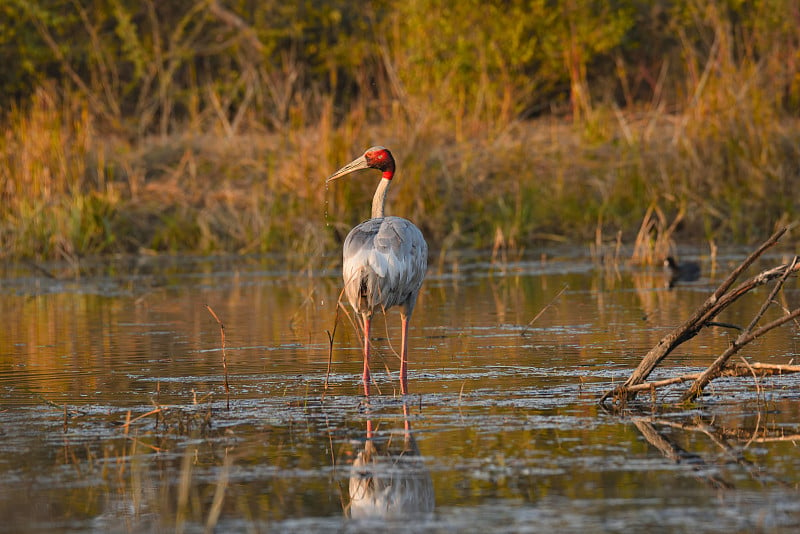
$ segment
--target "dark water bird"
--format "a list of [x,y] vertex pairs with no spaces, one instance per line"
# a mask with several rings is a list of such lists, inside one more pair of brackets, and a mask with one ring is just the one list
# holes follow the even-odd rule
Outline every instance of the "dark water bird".
[[698,263],[689,261],[678,263],[671,255],[664,260],[664,269],[668,287],[672,288],[678,281],[694,281],[699,279],[701,270]]
[[381,179],[373,197],[371,218],[352,229],[345,239],[343,249],[343,269],[344,291],[351,306],[361,318],[364,336],[364,362],[363,379],[365,394],[369,394],[370,327],[373,314],[377,311],[385,311],[394,306],[400,307],[402,333],[401,342],[401,392],[407,393],[408,334],[409,324],[427,268],[428,246],[420,230],[410,221],[400,217],[383,215],[386,195],[395,173],[395,161],[390,151],[383,146],[375,146],[366,150],[363,155],[338,170],[326,180],[330,182],[357,170],[371,168],[381,171]]

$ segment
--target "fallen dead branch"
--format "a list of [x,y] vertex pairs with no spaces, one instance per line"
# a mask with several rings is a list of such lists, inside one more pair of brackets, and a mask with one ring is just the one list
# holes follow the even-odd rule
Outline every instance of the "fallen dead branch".
[[[738,363],[728,364],[721,368],[718,377],[740,377],[753,376],[754,372],[756,377],[760,378],[777,375],[800,373],[800,365],[772,364],[757,363]],[[652,390],[674,384],[698,380],[704,374],[699,372],[697,373],[691,373],[664,379],[645,382],[629,387],[628,392],[635,393]]]
[[800,308],[796,309],[780,318],[754,330],[757,323],[762,317],[790,274],[796,271],[799,259],[795,256],[790,264],[783,266],[783,273],[757,314],[746,328],[742,331],[734,342],[697,378],[689,389],[682,397],[682,401],[690,401],[696,399],[708,383],[720,374],[727,361],[745,345],[777,327],[800,316]]
[[[692,381],[691,387],[680,397],[683,402],[695,400],[710,381],[720,376],[752,376],[753,372],[768,372],[769,366],[757,363],[728,365],[728,360],[744,346],[774,329],[800,316],[800,309],[786,310],[783,316],[760,327],[756,327],[789,276],[800,270],[800,263],[796,256],[790,263],[765,270],[733,288],[736,279],[784,235],[788,228],[784,227],[776,232],[733,271],[704,303],[686,321],[664,337],[644,357],[625,383],[610,390],[603,395],[599,401],[602,405],[611,397],[619,407],[634,398],[637,393],[673,384]],[[648,376],[675,348],[698,335],[703,328],[720,324],[714,321],[715,317],[753,289],[773,281],[775,285],[757,313],[747,326],[741,329],[737,338],[706,370],[695,375],[684,375],[657,381],[646,382]],[[792,373],[800,371],[796,366],[782,366],[779,372]],[[775,374],[774,368],[768,373]]]

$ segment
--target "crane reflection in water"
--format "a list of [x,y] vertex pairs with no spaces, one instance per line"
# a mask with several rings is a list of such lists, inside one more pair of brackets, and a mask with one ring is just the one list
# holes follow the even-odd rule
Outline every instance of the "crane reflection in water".
[[410,426],[407,403],[403,402],[404,426],[402,430],[394,429],[384,432],[375,432],[371,419],[366,422],[366,438],[361,449],[357,453],[350,468],[349,487],[349,503],[345,509],[346,515],[353,519],[405,519],[422,516],[433,512],[435,504],[434,488],[430,472],[425,464]]

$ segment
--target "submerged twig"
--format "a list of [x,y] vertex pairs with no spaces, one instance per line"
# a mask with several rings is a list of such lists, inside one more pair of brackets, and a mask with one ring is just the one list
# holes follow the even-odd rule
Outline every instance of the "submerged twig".
[[708,321],[705,326],[708,327],[716,327],[733,329],[741,332],[744,329],[740,326],[735,324],[723,322],[715,321]]
[[528,322],[520,335],[525,336],[529,327],[538,320],[541,315],[551,306],[555,303],[555,302],[563,293],[569,286],[566,283],[557,294],[536,314],[532,320]]
[[162,412],[162,408],[158,407],[148,412],[133,418],[130,417],[131,415],[130,411],[127,412],[126,421],[121,426],[127,430],[130,426],[130,425],[139,420],[154,414],[159,414]]
[[230,391],[228,379],[228,373],[225,338],[225,326],[213,309],[208,304],[204,304],[205,307],[216,321],[218,323],[220,330],[221,342],[222,360],[224,375],[224,386],[226,394],[226,408],[230,410]]

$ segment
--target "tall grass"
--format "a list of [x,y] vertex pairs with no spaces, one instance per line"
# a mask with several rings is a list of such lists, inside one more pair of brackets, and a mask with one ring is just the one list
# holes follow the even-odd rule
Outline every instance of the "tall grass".
[[766,112],[748,99],[714,115],[612,114],[594,121],[604,129],[603,139],[587,141],[583,130],[570,122],[548,119],[510,123],[497,137],[459,140],[439,134],[437,127],[403,122],[401,117],[375,126],[350,116],[337,126],[323,119],[314,127],[293,129],[290,136],[259,132],[229,136],[183,134],[136,143],[96,135],[91,116],[79,105],[43,89],[27,112],[14,112],[14,124],[3,139],[0,160],[4,199],[0,214],[0,243],[6,257],[78,257],[91,254],[152,251],[204,253],[293,251],[304,258],[332,250],[350,227],[367,217],[376,177],[366,172],[327,190],[324,177],[372,144],[383,143],[394,150],[400,171],[389,198],[389,211],[417,221],[433,247],[491,248],[500,234],[506,247],[526,250],[546,241],[591,242],[598,231],[632,243],[648,210],[657,208],[667,222],[683,214],[674,239],[751,241],[770,231],[774,224],[797,219],[797,198],[800,124],[793,120],[764,119]]
[[[186,14],[172,31],[170,40],[137,39],[130,16],[115,13],[125,59],[147,82],[130,108],[130,86],[122,85],[115,70],[88,71],[92,84],[43,84],[29,103],[5,115],[6,132],[0,142],[0,254],[9,257],[59,257],[74,260],[85,255],[137,252],[243,253],[290,252],[303,264],[325,256],[354,224],[367,217],[376,177],[366,172],[327,190],[324,180],[335,169],[375,143],[391,147],[398,161],[399,175],[390,194],[388,211],[417,221],[434,249],[462,247],[524,251],[548,242],[598,243],[606,239],[637,244],[638,261],[653,261],[662,250],[684,241],[755,241],[798,216],[797,186],[800,179],[800,121],[787,111],[800,93],[789,61],[776,60],[772,52],[798,36],[792,24],[735,29],[719,3],[684,2],[670,20],[678,39],[645,90],[633,83],[644,59],[618,52],[612,69],[590,61],[631,29],[632,13],[599,11],[581,27],[565,24],[564,14],[513,28],[508,40],[492,45],[492,26],[473,32],[463,30],[483,23],[467,5],[428,1],[411,3],[369,27],[382,32],[372,52],[350,47],[365,64],[356,68],[359,89],[343,100],[335,88],[347,39],[339,38],[326,62],[330,86],[300,84],[311,72],[299,55],[283,54],[273,68],[262,67],[253,52],[261,50],[264,33],[249,33],[218,83],[193,78],[189,51],[211,23],[192,21],[200,7]],[[534,118],[526,105],[534,91],[554,93],[567,80],[571,102]],[[87,31],[98,40],[95,65],[110,65],[111,50],[102,50],[100,25],[83,12]],[[531,50],[521,36],[546,34],[548,29],[570,36],[570,48],[559,48],[559,41],[541,42]],[[437,35],[443,42],[431,49],[422,37],[436,31],[438,19],[451,24]],[[420,19],[417,4],[444,15]],[[621,89],[625,107],[609,95]],[[532,70],[547,58],[553,63],[546,69]],[[155,25],[159,19],[149,10],[147,17]],[[178,79],[195,80],[179,87]]]
[[9,120],[12,126],[0,142],[0,194],[3,200],[0,210],[0,243],[5,254],[11,256],[57,256],[70,259],[82,254],[114,250],[117,237],[112,224],[121,200],[120,192],[107,173],[103,146],[99,144],[91,116],[79,101],[60,99],[54,90],[44,87],[37,92],[29,109],[12,111]]

